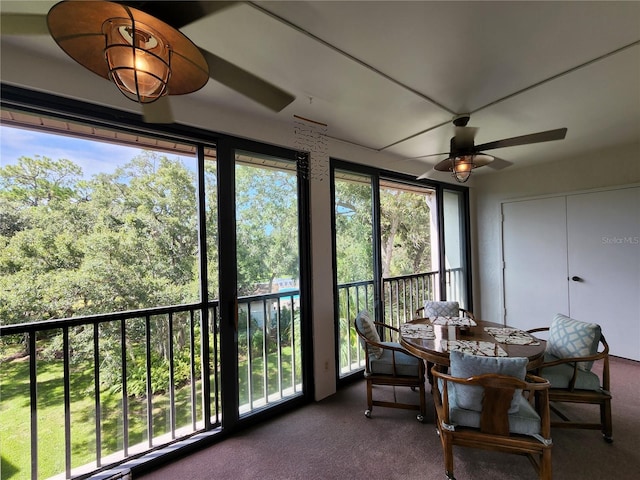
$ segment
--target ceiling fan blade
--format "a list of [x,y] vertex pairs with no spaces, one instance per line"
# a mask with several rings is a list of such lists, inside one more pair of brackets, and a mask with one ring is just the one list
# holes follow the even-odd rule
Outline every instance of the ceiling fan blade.
[[121,1],[115,3],[121,3],[149,14],[175,28],[179,29],[200,19],[238,3],[231,1]]
[[424,173],[417,177],[417,180],[427,179],[431,179],[434,173],[434,171],[432,170],[428,170],[428,171]]
[[49,35],[49,28],[48,30],[46,15],[11,13],[2,13],[0,19],[1,35]]
[[512,165],[514,163],[497,157],[493,157],[493,161],[487,164],[488,167],[495,170],[500,170],[508,167]]
[[567,132],[567,128],[561,128],[537,133],[500,140],[479,145],[475,147],[475,151],[486,150],[508,147],[530,144],[556,140],[560,140],[565,138]]
[[144,121],[147,123],[166,124],[174,123],[174,118],[173,116],[169,97],[163,96],[153,102],[142,104],[142,109]]
[[402,159],[406,161],[414,160],[418,160],[427,158],[432,157],[445,155],[449,155],[451,153],[447,152],[441,152],[443,153],[439,153],[424,155],[413,157]]
[[452,176],[449,171],[439,171],[432,169],[415,178],[418,180],[426,179],[444,181]]
[[241,68],[204,49],[200,49],[208,65],[211,78],[276,112],[280,111],[296,99],[294,96]]

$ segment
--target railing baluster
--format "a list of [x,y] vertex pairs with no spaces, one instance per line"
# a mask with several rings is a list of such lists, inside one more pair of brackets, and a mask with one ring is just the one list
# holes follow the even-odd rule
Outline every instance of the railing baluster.
[[31,454],[31,476],[32,480],[37,480],[38,476],[38,444],[37,411],[37,368],[36,363],[37,359],[36,332],[34,331],[28,333],[29,354],[30,388],[30,432],[31,436],[30,440]]
[[190,360],[190,384],[191,389],[190,393],[191,405],[191,410],[192,430],[195,431],[197,427],[197,398],[196,385],[197,379],[196,375],[195,352],[195,325],[194,327],[195,318],[194,320],[195,312],[191,309],[189,317],[189,338]]
[[101,403],[100,380],[100,367],[99,344],[99,335],[100,323],[96,322],[93,327],[93,351],[94,373],[94,390],[95,412],[96,451],[96,467],[101,467],[102,449],[101,412]]
[[295,341],[296,341],[295,330],[294,326],[297,322],[296,321],[296,311],[294,307],[292,301],[291,318],[291,326],[292,324],[291,333],[291,338],[290,342],[292,355],[291,358],[291,378],[293,390],[295,392],[297,391],[297,387],[296,368],[297,367]]
[[168,351],[169,359],[169,393],[170,423],[171,439],[175,439],[176,420],[175,397],[175,384],[174,341],[174,336],[173,312],[169,312],[168,317],[168,337],[169,353]]
[[268,325],[270,325],[270,316],[267,315],[271,312],[267,312],[267,302],[265,297],[262,300],[263,315],[262,336],[262,347],[263,363],[262,367],[263,373],[263,397],[268,404],[268,398],[269,394],[268,389],[268,378],[267,374],[268,370],[267,344],[268,338]]
[[120,332],[121,354],[122,386],[122,412],[123,421],[122,425],[123,443],[124,458],[128,457],[129,439],[128,431],[129,429],[128,406],[127,383],[127,365],[126,334],[126,320],[122,319],[120,322]]
[[[207,310],[207,314],[213,318],[208,319],[211,325],[213,345],[213,357],[214,382],[213,389],[214,394],[213,403],[215,410],[216,425],[220,421],[218,405],[219,397],[218,354],[218,317],[217,310],[215,307]],[[203,386],[203,406],[205,422],[206,426],[210,427],[211,417],[210,405],[211,401],[211,389],[210,380],[211,376],[210,367],[211,363],[210,354],[210,348],[202,352]],[[202,329],[207,335],[209,330],[205,329],[206,322],[202,318]]]
[[152,377],[151,339],[151,319],[150,315],[145,315],[145,364],[146,386],[147,429],[148,444],[149,448],[153,447],[153,400]]
[[[283,346],[281,340],[281,329],[282,311],[281,300],[279,296],[276,300],[276,322],[277,350],[278,391],[280,392],[281,399],[283,396],[283,373],[282,350]],[[291,296],[291,311],[295,310],[294,309],[293,296]],[[292,355],[294,355],[294,351],[292,349]],[[293,324],[290,326],[293,327]]]
[[70,396],[70,356],[68,327],[64,326],[63,329],[63,372],[64,394],[64,416],[65,458],[65,470],[66,478],[71,478],[71,427]]
[[247,378],[248,376],[247,382],[248,398],[249,404],[251,411],[253,408],[253,385],[252,372],[253,358],[252,351],[251,328],[251,304],[252,303],[248,302],[247,307],[247,318],[246,322],[247,340]]

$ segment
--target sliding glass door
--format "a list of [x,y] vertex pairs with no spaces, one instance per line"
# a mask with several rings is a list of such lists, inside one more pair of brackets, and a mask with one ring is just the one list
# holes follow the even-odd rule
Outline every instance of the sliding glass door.
[[237,292],[237,350],[239,416],[247,415],[259,409],[303,395],[302,346],[301,267],[298,180],[295,162],[276,157],[244,151],[235,151],[235,223],[237,258],[236,288]]
[[374,191],[371,176],[336,170],[334,177],[334,217],[336,253],[335,257],[337,286],[338,322],[338,360],[340,376],[364,367],[362,351],[351,324],[358,312],[365,309],[374,314],[376,297],[375,291],[373,219]]
[[469,291],[467,194],[465,189],[417,182],[412,178],[335,160],[332,164],[333,193],[335,286],[336,298],[336,344],[340,378],[362,369],[364,365],[363,353],[352,325],[354,318],[360,310],[367,309],[376,320],[395,327],[416,317],[416,311],[428,300],[458,300],[465,309],[470,307]]

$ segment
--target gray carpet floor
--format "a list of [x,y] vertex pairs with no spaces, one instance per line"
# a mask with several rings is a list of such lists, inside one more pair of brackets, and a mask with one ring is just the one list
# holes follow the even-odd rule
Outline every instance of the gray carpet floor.
[[[371,420],[364,416],[366,398],[364,382],[358,382],[340,390],[329,398],[292,411],[143,475],[134,475],[135,480],[207,480],[212,479],[245,480],[319,480],[346,479],[389,480],[393,479],[416,480],[445,479],[441,446],[433,422],[433,402],[428,394],[428,413],[425,423],[418,422],[413,411],[375,407]],[[612,380],[614,444],[606,444],[597,430],[553,429],[553,475],[555,480],[638,479],[640,469],[640,363],[612,357],[611,368]],[[537,479],[537,475],[526,457],[509,454],[454,447],[456,479],[483,480]],[[572,405],[562,410],[573,415],[587,415],[597,419],[597,407]],[[396,389],[399,396],[416,399],[418,393],[405,389]],[[393,395],[390,388],[376,387],[375,396]]]

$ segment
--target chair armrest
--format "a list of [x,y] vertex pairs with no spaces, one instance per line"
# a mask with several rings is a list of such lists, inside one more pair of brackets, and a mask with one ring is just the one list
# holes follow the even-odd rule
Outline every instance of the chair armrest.
[[379,322],[374,322],[375,325],[378,326],[392,330],[397,333],[399,333],[399,329],[385,323]]
[[532,333],[544,331],[548,331],[549,329],[549,327],[540,327],[528,330],[527,329],[527,333]]
[[474,315],[471,311],[464,309],[460,308],[459,310],[463,313],[463,315],[475,321],[476,320]]
[[603,344],[603,350],[600,351],[593,355],[578,357],[568,357],[562,358],[548,362],[543,363],[540,367],[541,368],[553,366],[566,363],[572,363],[590,361],[595,361],[607,358],[609,351],[609,347],[607,342],[603,335],[601,335],[599,343]]

